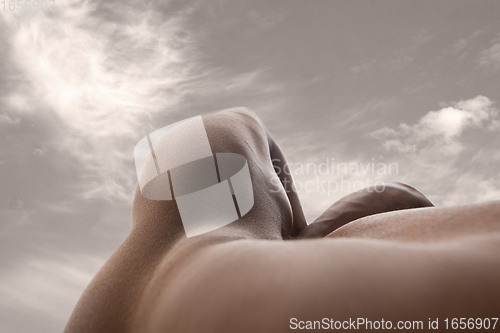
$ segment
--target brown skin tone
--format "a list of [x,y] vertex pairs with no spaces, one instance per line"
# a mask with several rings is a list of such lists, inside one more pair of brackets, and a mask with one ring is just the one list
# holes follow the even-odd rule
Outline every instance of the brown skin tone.
[[175,201],[154,201],[146,199],[136,189],[130,234],[85,290],[68,323],[65,332],[288,332],[291,318],[302,320],[320,320],[325,317],[343,320],[350,318],[367,317],[373,320],[422,320],[427,330],[428,318],[483,317],[499,317],[500,301],[500,201],[459,207],[436,208],[418,191],[404,184],[392,183],[381,194],[369,188],[352,194],[335,203],[308,227],[297,194],[274,185],[277,176],[283,184],[292,181],[289,175],[276,175],[274,167],[286,165],[283,154],[253,112],[241,108],[202,117],[213,152],[230,152],[242,154],[247,158],[253,185],[255,204],[251,211],[241,219],[225,227],[196,237],[186,239]]

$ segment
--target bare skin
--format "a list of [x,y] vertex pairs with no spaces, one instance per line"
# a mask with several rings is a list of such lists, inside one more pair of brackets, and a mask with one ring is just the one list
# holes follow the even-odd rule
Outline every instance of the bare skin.
[[227,226],[197,237],[186,238],[175,201],[148,201],[136,189],[130,234],[85,290],[68,323],[64,332],[290,332],[290,319],[307,320],[365,318],[376,320],[423,320],[425,332],[429,318],[471,318],[500,317],[500,201],[459,207],[435,208],[421,193],[409,186],[397,183],[387,184],[386,191],[378,193],[369,188],[352,194],[335,203],[311,224],[307,226],[297,193],[273,185],[278,176],[283,184],[292,180],[287,174],[276,175],[273,164],[283,167],[286,161],[278,146],[252,111],[240,108],[202,117],[213,152],[230,152],[242,154],[247,158],[253,185],[255,205],[247,215]]

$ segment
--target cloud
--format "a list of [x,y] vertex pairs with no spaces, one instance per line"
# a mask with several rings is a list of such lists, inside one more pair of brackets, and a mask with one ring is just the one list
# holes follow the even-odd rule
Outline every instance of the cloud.
[[8,114],[2,113],[4,114],[0,114],[0,124],[10,125],[14,125],[19,124],[20,120],[20,118],[11,118]]
[[368,121],[367,118],[376,113],[385,113],[389,109],[393,107],[395,103],[395,99],[384,99],[376,98],[356,107],[343,110],[342,113],[337,113],[332,116],[332,121],[335,121],[335,127],[343,129],[349,128],[349,130],[358,129],[362,129],[371,127],[373,121]]
[[422,30],[415,33],[410,43],[405,46],[396,49],[388,56],[381,58],[374,58],[359,64],[350,68],[351,72],[356,74],[365,73],[369,73],[377,69],[387,69],[395,71],[399,71],[404,69],[416,59],[416,51],[435,38],[435,35],[426,30]]
[[492,161],[498,157],[498,132],[499,113],[492,100],[482,95],[473,98],[445,105],[439,111],[429,111],[414,124],[403,123],[395,128],[385,127],[370,133],[369,137],[378,141],[387,158],[398,160],[400,172],[399,177],[392,179],[406,182],[420,189],[438,205],[452,205],[479,202],[500,198],[500,174]]
[[44,147],[42,148],[35,148],[32,153],[34,154],[32,155],[38,156],[42,156],[46,154],[47,153],[47,149]]
[[371,136],[378,139],[384,139],[383,146],[388,150],[393,150],[403,153],[414,153],[418,151],[438,154],[455,155],[461,151],[463,147],[460,141],[460,137],[467,129],[478,128],[493,130],[498,126],[498,110],[493,107],[493,102],[485,96],[478,96],[477,97],[455,103],[451,106],[445,107],[437,111],[430,111],[424,116],[414,125],[409,125],[405,123],[400,124],[397,129],[393,129],[385,127],[371,133]]
[[25,205],[24,202],[19,199],[15,199],[17,200],[13,200],[8,204],[9,209],[14,210],[22,210],[22,209],[24,206]]
[[463,53],[459,58],[462,59],[468,54],[464,51],[468,48],[469,48],[474,39],[483,33],[483,31],[479,30],[478,30],[466,37],[458,39],[454,44],[453,43],[449,49],[449,51],[453,54]]
[[401,70],[407,66],[410,63],[414,61],[415,57],[411,56],[407,54],[403,54],[393,59],[388,62],[388,66],[393,70]]
[[372,60],[367,61],[355,66],[351,67],[350,69],[353,73],[358,74],[364,72],[368,72],[372,70],[375,66],[376,60],[374,59],[370,59]]
[[[128,197],[133,182],[117,175],[133,176],[133,170],[119,170],[108,167],[124,165],[131,159],[131,152],[117,151],[127,141],[132,148],[136,136],[151,129],[148,123],[152,116],[173,108],[182,98],[186,81],[195,77],[192,58],[194,51],[191,35],[186,27],[186,19],[191,9],[188,7],[166,18],[150,8],[139,8],[136,2],[113,2],[114,18],[106,15],[107,5],[88,1],[61,0],[53,12],[36,15],[17,13],[2,17],[9,36],[10,61],[18,68],[25,83],[16,85],[11,93],[0,102],[15,113],[34,116],[50,113],[55,115],[62,121],[61,136],[55,139],[59,151],[64,150],[99,178],[82,191],[84,197],[99,195],[121,198]],[[0,113],[0,124],[17,124],[21,119]],[[100,192],[92,187],[103,181]]]
[[500,181],[491,177],[484,177],[480,174],[470,173],[464,173],[456,178],[455,189],[449,193],[444,197],[443,204],[448,206],[452,205],[473,203],[474,202],[479,202],[499,200],[500,196]]
[[[84,255],[75,255],[70,258],[39,259],[35,258],[21,262],[0,273],[0,311],[2,319],[0,323],[0,330],[7,332],[9,324],[19,331],[31,331],[36,324],[38,331],[61,331],[74,306],[75,301],[104,262],[101,258],[92,257]],[[30,320],[23,319],[21,318],[30,318]]]
[[282,11],[278,12],[259,12],[253,10],[248,13],[247,16],[251,21],[256,23],[256,26],[262,28],[260,29],[268,30],[272,28],[277,24],[285,19],[288,13]]
[[405,52],[413,52],[413,49],[401,49],[394,53],[393,58],[383,60],[379,60],[373,59],[361,63],[361,64],[351,67],[350,70],[355,74],[365,73],[369,73],[376,69],[385,68],[392,70],[398,71],[403,69],[409,64],[415,60],[415,57]]
[[488,48],[482,51],[478,60],[479,65],[484,68],[491,68],[494,70],[500,69],[500,32],[496,37],[496,38],[491,41],[492,45]]
[[468,42],[466,39],[460,38],[456,43],[452,45],[451,50],[452,53],[458,53],[464,49],[465,49],[468,44]]
[[12,112],[21,113],[29,110],[30,106],[28,101],[27,101],[26,97],[20,94],[14,93],[5,98],[0,105],[5,104]]
[[435,81],[434,79],[430,79],[425,82],[412,87],[406,87],[405,86],[404,91],[410,94],[414,94],[424,91],[422,90],[427,90],[435,87]]
[[415,45],[414,46],[414,47],[418,47],[425,44],[431,40],[435,38],[435,35],[431,33],[427,30],[421,30],[415,34],[413,40]]

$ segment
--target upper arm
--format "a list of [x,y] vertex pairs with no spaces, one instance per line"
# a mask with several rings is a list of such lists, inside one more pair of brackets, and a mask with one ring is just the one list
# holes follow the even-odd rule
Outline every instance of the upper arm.
[[247,331],[272,332],[287,331],[290,318],[301,318],[305,320],[364,318],[392,320],[426,320],[430,317],[443,316],[491,316],[499,304],[500,292],[496,286],[500,275],[500,260],[496,254],[500,248],[500,237],[489,236],[479,241],[473,240],[458,244],[449,243],[423,244],[350,239],[344,240],[328,240],[281,242],[260,242],[238,241],[216,246],[205,251],[184,268],[186,270],[171,281],[171,288],[161,289],[155,308],[149,319],[155,329],[170,329],[186,331]]

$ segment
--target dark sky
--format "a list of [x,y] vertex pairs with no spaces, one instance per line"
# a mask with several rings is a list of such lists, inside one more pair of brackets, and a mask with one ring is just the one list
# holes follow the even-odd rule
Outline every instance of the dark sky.
[[438,206],[500,199],[500,116],[498,111],[500,71],[500,1],[371,1],[297,0],[275,1],[94,1],[56,0],[51,12],[3,11],[0,16],[0,332],[61,332],[78,298],[88,282],[129,232],[132,196],[136,182],[133,149],[138,140],[154,130],[186,118],[234,106],[245,106],[255,110],[288,156],[310,222],[338,198],[376,181],[404,180],[422,191]]

